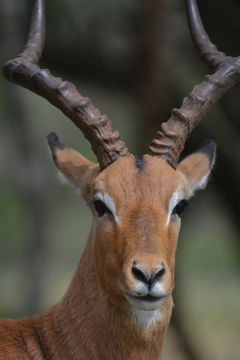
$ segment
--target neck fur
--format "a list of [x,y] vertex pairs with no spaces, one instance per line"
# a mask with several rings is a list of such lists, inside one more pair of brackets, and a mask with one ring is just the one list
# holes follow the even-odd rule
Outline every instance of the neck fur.
[[128,312],[117,307],[109,303],[102,292],[96,273],[94,261],[94,240],[92,235],[89,240],[81,259],[71,284],[63,300],[54,308],[56,321],[58,332],[61,337],[61,344],[68,359],[76,360],[89,358],[94,359],[105,359],[107,354],[107,358],[118,360],[126,359],[131,360],[150,360],[159,359],[165,333],[170,319],[172,307],[172,297],[168,298],[160,310],[150,311],[133,310]]

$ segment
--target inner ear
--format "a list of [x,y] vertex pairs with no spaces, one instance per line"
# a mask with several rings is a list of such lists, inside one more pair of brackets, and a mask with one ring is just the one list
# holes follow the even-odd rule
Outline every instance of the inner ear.
[[56,134],[54,133],[50,133],[47,138],[48,142],[54,162],[59,171],[64,175],[71,184],[84,190],[88,184],[89,184],[93,177],[95,177],[99,171],[99,166],[92,162],[87,159],[78,152],[70,148],[64,147],[60,142]]
[[211,140],[206,140],[202,142],[200,147],[196,152],[182,160],[177,167],[177,171],[181,173],[184,178],[186,186],[186,189],[188,197],[192,196],[196,190],[203,189],[206,187],[209,177],[215,161],[216,153],[216,143]]

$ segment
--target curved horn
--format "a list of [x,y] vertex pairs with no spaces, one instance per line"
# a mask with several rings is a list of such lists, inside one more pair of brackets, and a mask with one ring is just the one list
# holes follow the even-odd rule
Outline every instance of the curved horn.
[[217,49],[216,45],[211,42],[208,35],[205,30],[202,22],[196,2],[196,0],[192,1],[186,1],[187,18],[190,31],[193,42],[201,55],[204,61],[205,61],[214,69],[219,65],[226,60],[225,54]]
[[195,86],[189,96],[184,99],[180,109],[173,109],[169,120],[161,125],[161,129],[157,133],[156,137],[152,142],[148,150],[149,155],[156,155],[164,158],[171,166],[175,168],[186,141],[193,129],[197,126],[200,121],[208,112],[215,103],[220,100],[225,93],[240,82],[240,57],[230,57],[217,50],[216,46],[211,43],[202,23],[197,6],[196,0],[186,0],[188,21],[193,41],[203,58],[215,71],[212,75],[206,75],[202,83]]
[[84,135],[90,142],[100,164],[101,169],[103,169],[120,157],[128,154],[128,150],[124,142],[120,140],[118,132],[112,130],[111,121],[106,115],[101,115],[100,111],[94,106],[89,98],[83,97],[72,83],[64,81],[60,78],[54,77],[48,70],[42,69],[37,65],[41,55],[44,44],[45,32],[45,21],[44,0],[35,0],[35,5],[33,10],[32,19],[28,41],[23,51],[20,55],[6,63],[3,68],[3,72],[7,79],[32,91],[45,98],[62,111],[82,131]]

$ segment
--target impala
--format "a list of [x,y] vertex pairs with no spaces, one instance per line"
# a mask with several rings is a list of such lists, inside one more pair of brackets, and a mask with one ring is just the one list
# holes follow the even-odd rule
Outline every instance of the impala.
[[187,0],[188,21],[194,42],[203,57],[213,69],[213,75],[207,75],[199,85],[195,86],[190,95],[184,99],[180,109],[173,109],[170,119],[161,125],[145,156],[131,155],[117,132],[112,130],[110,119],[93,106],[91,100],[82,96],[72,84],[52,76],[50,72],[38,66],[44,43],[44,0],[35,0],[29,39],[22,54],[4,64],[4,74],[10,80],[44,97],[66,114],[81,130],[90,142],[99,164],[92,163],[74,150],[63,146],[56,135],[52,133],[47,137],[55,165],[75,187],[79,188],[83,197],[92,210],[94,220],[87,244],[71,284],[62,300],[47,311],[34,317],[17,320],[0,320],[0,358],[5,360],[22,359],[49,359],[84,360],[88,359],[141,360],[159,359],[165,334],[170,320],[173,303],[172,294],[174,283],[175,254],[181,221],[181,214],[194,192],[205,187],[215,159],[215,143],[209,140],[204,142],[198,151],[178,162],[187,137],[213,105],[222,97],[224,93],[240,81],[240,58],[229,57],[219,51],[211,42],[203,27],[195,0]]

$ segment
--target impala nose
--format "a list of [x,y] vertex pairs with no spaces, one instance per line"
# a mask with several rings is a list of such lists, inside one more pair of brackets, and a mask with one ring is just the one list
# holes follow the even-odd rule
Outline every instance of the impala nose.
[[164,266],[163,266],[160,268],[156,269],[150,274],[149,274],[142,268],[135,265],[133,265],[132,270],[132,272],[135,278],[140,281],[148,285],[149,289],[151,288],[154,283],[162,278],[166,271]]

